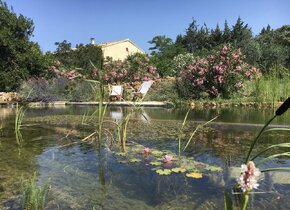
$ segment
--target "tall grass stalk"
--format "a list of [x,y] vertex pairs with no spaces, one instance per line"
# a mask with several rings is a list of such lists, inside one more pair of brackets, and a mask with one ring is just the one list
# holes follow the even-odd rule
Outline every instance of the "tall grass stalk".
[[[98,70],[97,72],[99,81],[92,80],[88,80],[88,81],[93,83],[96,85],[91,87],[95,88],[94,89],[98,94],[97,96],[99,100],[98,108],[97,125],[97,132],[98,146],[100,150],[102,143],[102,132],[104,120],[105,112],[106,114],[107,105],[104,106],[103,101],[104,103],[104,96],[105,90],[104,92],[104,87],[101,70]],[[93,68],[97,69],[91,61],[90,62],[93,67]]]
[[14,128],[16,140],[18,145],[21,145],[23,141],[23,138],[20,130],[22,126],[23,119],[26,111],[26,109],[22,106],[19,107],[17,103],[16,109],[16,113],[14,127],[16,128]]
[[43,186],[39,187],[37,187],[36,182],[36,174],[35,172],[33,176],[30,180],[22,181],[21,191],[22,193],[22,205],[23,209],[28,210],[43,210],[45,209],[46,199],[49,189],[49,181],[46,182]]
[[[184,129],[189,113],[191,109],[189,109],[186,114],[183,121],[182,125],[179,131],[178,140],[178,155],[180,159],[181,154],[181,150],[182,138],[184,135]],[[196,133],[198,130],[202,128],[216,119],[217,119],[218,116],[217,116],[208,121],[203,124],[199,125],[197,125],[197,126],[193,132],[191,134],[184,148],[183,149],[184,152],[190,143],[193,137]]]
[[126,116],[126,117],[121,120],[122,121],[117,122],[117,135],[118,141],[120,145],[122,152],[125,152],[126,150],[127,134],[127,128],[130,118],[132,114],[132,111],[130,111]]

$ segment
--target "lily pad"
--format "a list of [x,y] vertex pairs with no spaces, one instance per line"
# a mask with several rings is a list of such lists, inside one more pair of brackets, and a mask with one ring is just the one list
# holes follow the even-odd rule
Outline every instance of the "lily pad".
[[205,169],[209,170],[210,171],[214,171],[212,172],[216,171],[220,171],[224,170],[220,167],[215,166],[207,165]]
[[169,169],[158,169],[160,170],[156,170],[156,173],[160,175],[169,175],[173,172]]
[[133,159],[129,159],[129,162],[133,163],[137,162],[141,162],[141,160],[136,158],[131,158]]
[[154,166],[158,166],[163,164],[160,162],[154,161],[152,162],[148,163],[152,165]]
[[185,168],[175,167],[177,168],[172,168],[171,171],[177,173],[182,173],[186,171],[186,169]]
[[162,155],[163,155],[163,152],[158,150],[152,150],[151,153],[152,154],[157,156]]
[[187,173],[186,176],[188,177],[197,179],[202,178],[202,174],[200,173],[194,172],[190,172],[192,173]]
[[189,164],[185,166],[185,168],[186,170],[191,171],[196,170],[196,168],[195,164],[191,163],[189,163]]

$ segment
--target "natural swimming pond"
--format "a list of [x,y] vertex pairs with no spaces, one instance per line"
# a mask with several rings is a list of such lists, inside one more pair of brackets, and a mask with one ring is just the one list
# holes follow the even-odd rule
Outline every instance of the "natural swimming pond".
[[[109,131],[103,135],[104,140],[102,148],[98,148],[92,138],[88,141],[82,141],[86,136],[90,135],[95,128],[91,125],[84,124],[84,116],[88,117],[95,111],[96,107],[84,106],[68,106],[56,108],[30,108],[26,110],[21,131],[23,141],[21,145],[17,143],[14,130],[15,108],[0,108],[0,209],[21,209],[21,194],[20,187],[22,179],[29,179],[37,171],[37,184],[42,185],[50,178],[46,209],[197,209],[223,209],[223,196],[225,191],[231,192],[240,172],[240,167],[243,162],[252,141],[267,120],[272,117],[275,110],[250,108],[214,109],[203,109],[190,111],[184,131],[181,156],[178,160],[178,134],[187,110],[155,108],[143,108],[132,114],[127,128],[127,156],[119,152],[114,146],[116,133],[115,122],[125,117],[130,108],[118,107],[108,107],[105,117],[104,130]],[[280,171],[263,173],[259,181],[260,185],[256,193],[250,195],[249,209],[290,209],[290,173]],[[269,132],[261,137],[259,147],[255,148],[254,153],[274,143],[289,142],[290,132]],[[279,157],[260,165],[260,168],[290,166],[290,160],[286,157]],[[215,117],[219,117],[205,128],[198,131],[184,152],[183,149],[190,134],[198,125]],[[279,127],[290,127],[290,112],[274,120],[271,125]],[[162,157],[167,154],[173,156],[172,164],[164,164]],[[147,146],[152,153],[147,156],[142,153]]]

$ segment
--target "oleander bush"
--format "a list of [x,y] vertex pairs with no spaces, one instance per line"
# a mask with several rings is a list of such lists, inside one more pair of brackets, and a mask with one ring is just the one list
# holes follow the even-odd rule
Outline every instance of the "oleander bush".
[[142,81],[154,80],[158,78],[159,78],[159,76],[154,65],[150,63],[148,56],[144,54],[136,53],[134,54],[129,56],[123,61],[117,60],[119,61],[114,61],[111,59],[107,59],[104,64],[103,68],[105,73],[103,78],[106,82],[111,83],[131,82]]
[[236,93],[240,91],[244,86],[245,81],[253,80],[260,77],[261,73],[258,69],[249,65],[243,61],[243,57],[239,49],[235,49],[230,46],[225,46],[221,49],[213,54],[205,58],[198,59],[190,64],[185,66],[179,70],[179,77],[177,81],[177,85],[179,93],[182,97],[185,97],[194,99],[209,98],[216,98],[220,97],[226,99],[231,97],[232,93]]

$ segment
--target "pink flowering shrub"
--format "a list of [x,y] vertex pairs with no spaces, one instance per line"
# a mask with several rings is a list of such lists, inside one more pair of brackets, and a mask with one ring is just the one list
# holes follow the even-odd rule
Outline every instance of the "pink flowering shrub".
[[47,74],[46,76],[48,79],[64,77],[68,79],[69,80],[75,79],[76,78],[83,77],[82,74],[79,73],[75,70],[61,70],[61,68],[59,68],[59,66],[54,65],[52,66],[47,70]]
[[239,49],[237,50],[233,49],[229,46],[224,46],[222,49],[214,54],[202,59],[198,59],[194,62],[180,69],[179,73],[179,77],[177,81],[177,86],[185,96],[195,98],[206,98],[204,97],[215,98],[220,97],[225,98],[229,98],[233,92],[235,93],[243,88],[245,80],[252,80],[256,78],[260,77],[261,73],[257,68],[250,66],[242,60],[242,55]]
[[151,64],[150,64],[148,56],[143,54],[137,53],[127,57],[124,61],[114,61],[110,59],[105,62],[104,65],[105,74],[104,75],[104,80],[111,83],[126,82],[144,81],[153,80],[154,80],[160,77],[156,71],[156,67],[155,67]]

